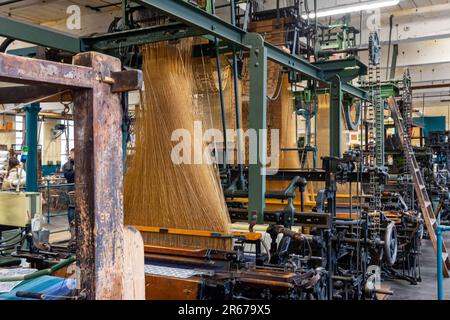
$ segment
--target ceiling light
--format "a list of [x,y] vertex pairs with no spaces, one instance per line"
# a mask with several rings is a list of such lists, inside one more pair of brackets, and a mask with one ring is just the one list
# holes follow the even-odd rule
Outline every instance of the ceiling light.
[[[339,7],[332,9],[328,9],[321,11],[316,12],[318,18],[329,16],[337,15],[341,15],[349,13],[370,10],[375,9],[392,6],[399,4],[400,0],[384,0],[380,1],[368,1],[352,5],[345,6]],[[309,18],[315,18],[315,14],[310,12]],[[306,14],[301,16],[306,19],[309,17]]]

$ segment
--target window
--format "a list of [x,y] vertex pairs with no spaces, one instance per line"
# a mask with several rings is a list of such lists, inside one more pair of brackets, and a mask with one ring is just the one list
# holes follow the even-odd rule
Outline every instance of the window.
[[73,120],[61,120],[61,124],[65,124],[66,128],[65,132],[61,135],[61,163],[62,165],[67,162],[69,154],[71,149],[74,148],[74,124]]
[[24,117],[22,116],[16,116],[15,119],[15,127],[16,131],[15,140],[15,148],[13,148],[17,151],[21,151],[24,140]]

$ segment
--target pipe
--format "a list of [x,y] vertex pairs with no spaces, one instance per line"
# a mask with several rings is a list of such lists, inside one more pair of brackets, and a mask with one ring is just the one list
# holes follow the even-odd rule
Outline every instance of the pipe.
[[[442,226],[439,224],[436,228],[437,246],[437,292],[438,300],[443,300],[444,298],[443,285],[443,261],[442,256],[443,244],[442,246],[443,240],[443,232],[445,232],[450,231],[450,226]],[[438,218],[438,224],[440,219],[440,215]]]
[[437,292],[438,300],[442,301],[444,296],[443,293],[443,268],[442,263],[443,265],[442,258],[442,243],[443,239],[441,227],[439,225],[436,230],[437,242]]
[[[239,186],[242,191],[245,187],[243,155],[242,157],[242,142],[241,137],[242,137],[240,116],[239,99],[239,92],[238,69],[238,64],[235,47],[233,47],[232,61],[233,67],[234,92],[235,100],[235,112],[237,135],[237,151],[239,171],[240,171]],[[235,0],[230,0],[230,5],[231,25],[236,26],[235,4]]]
[[336,225],[343,225],[348,226],[357,225],[361,224],[365,222],[364,220],[336,220],[334,221]]
[[66,259],[59,263],[49,268],[41,270],[38,271],[30,274],[17,276],[10,276],[0,277],[0,282],[6,282],[21,281],[34,279],[40,277],[40,276],[49,275],[75,262],[76,258],[72,256],[67,259]]
[[26,192],[38,192],[38,127],[38,116],[40,109],[40,103],[33,103],[24,107],[26,114],[26,145],[28,146],[28,150],[26,162]]
[[[223,168],[227,170],[228,164],[228,149],[226,133],[226,120],[225,107],[223,93],[223,87],[221,69],[220,57],[219,46],[219,41],[217,37],[214,37],[215,51],[217,70],[219,90],[220,103],[221,109],[221,113],[223,132],[223,142],[224,146],[223,153],[224,151]],[[215,4],[215,0],[211,0],[212,15],[216,16]]]
[[389,37],[388,48],[387,63],[386,70],[386,80],[388,80],[388,71],[390,66],[389,61],[390,63],[390,58],[391,50],[393,25],[393,21],[394,15],[391,15],[389,19],[390,25]]

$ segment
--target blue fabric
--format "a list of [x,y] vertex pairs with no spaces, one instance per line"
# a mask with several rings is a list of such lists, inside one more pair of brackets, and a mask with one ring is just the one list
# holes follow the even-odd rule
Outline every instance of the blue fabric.
[[[40,293],[48,295],[59,296],[70,296],[73,288],[75,288],[75,279],[67,279],[50,276],[41,276],[41,277],[23,282],[14,288],[11,292],[7,293],[0,293],[0,300],[35,300],[33,299],[28,299],[24,298],[16,297],[16,292],[21,291],[25,292]],[[45,300],[54,300],[57,298],[47,297],[46,296]]]

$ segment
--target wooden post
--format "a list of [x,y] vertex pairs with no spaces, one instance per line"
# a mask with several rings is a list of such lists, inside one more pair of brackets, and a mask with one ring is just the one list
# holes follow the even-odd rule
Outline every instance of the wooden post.
[[97,79],[94,83],[93,89],[84,89],[74,92],[75,150],[75,170],[78,226],[77,239],[78,244],[77,261],[81,277],[80,282],[81,288],[86,295],[87,299],[123,299],[123,252],[124,248],[123,229],[123,189],[122,134],[121,130],[122,114],[120,99],[120,94],[111,92],[111,84],[101,80],[110,77],[112,73],[121,71],[121,60],[95,52],[80,53],[74,57],[74,64],[92,68]]

